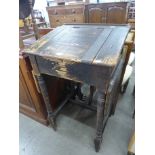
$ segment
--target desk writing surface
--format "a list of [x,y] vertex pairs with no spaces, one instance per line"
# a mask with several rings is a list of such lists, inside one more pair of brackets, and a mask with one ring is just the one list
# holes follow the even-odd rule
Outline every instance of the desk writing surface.
[[57,28],[41,38],[37,41],[29,48],[25,51],[27,53],[45,57],[52,58],[67,60],[77,62],[82,62],[91,64],[110,65],[116,65],[123,46],[128,33],[130,29],[130,27],[126,25],[104,25],[98,24],[100,25],[92,24],[77,24],[73,25],[67,24],[69,25],[64,25]]

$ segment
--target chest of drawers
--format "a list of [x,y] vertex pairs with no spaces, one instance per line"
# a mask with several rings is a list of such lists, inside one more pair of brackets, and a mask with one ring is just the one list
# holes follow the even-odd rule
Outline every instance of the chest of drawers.
[[72,5],[58,6],[54,6],[48,7],[46,8],[48,13],[50,24],[51,27],[56,27],[64,24],[65,23],[84,23],[85,20],[84,15],[84,4],[75,4],[77,5]]

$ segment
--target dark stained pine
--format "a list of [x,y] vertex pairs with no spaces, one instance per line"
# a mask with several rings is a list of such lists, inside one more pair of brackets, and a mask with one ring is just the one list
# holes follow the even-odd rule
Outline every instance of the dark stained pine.
[[[74,81],[78,84],[78,89],[79,99],[81,95],[80,88],[82,83],[85,83],[91,86],[91,90],[90,94],[93,95],[94,90],[96,89],[98,95],[97,106],[97,118],[96,133],[96,137],[94,141],[96,151],[99,151],[100,145],[101,144],[103,131],[107,121],[110,114],[112,105],[116,102],[120,81],[125,60],[126,53],[123,49],[124,43],[130,29],[129,25],[114,25],[92,24],[69,24],[58,27],[37,41],[29,48],[25,52],[30,58],[33,70],[38,80],[41,91],[43,95],[50,122],[55,128],[55,118],[54,114],[49,107],[49,98],[44,81],[41,74],[46,74],[57,77]],[[92,100],[90,96],[88,103],[89,104],[84,107],[88,107]]]

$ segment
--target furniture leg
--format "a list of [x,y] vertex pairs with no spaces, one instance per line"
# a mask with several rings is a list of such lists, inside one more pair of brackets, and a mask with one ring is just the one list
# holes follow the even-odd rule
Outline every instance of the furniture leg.
[[95,91],[95,87],[94,86],[90,86],[90,92],[88,101],[88,105],[91,105],[93,99],[93,95]]
[[126,83],[122,86],[121,87],[121,92],[120,90],[121,94],[124,94],[126,91],[129,81],[129,78],[127,82],[126,80]]
[[45,82],[42,75],[40,74],[41,75],[36,75],[36,76],[40,89],[42,95],[46,106],[46,108],[48,115],[48,120],[49,122],[52,126],[55,131],[56,129],[56,127],[55,116],[53,112],[52,107],[51,107],[49,98]]
[[23,19],[24,25],[24,30],[26,34],[29,33],[29,28],[28,28],[26,19]]
[[104,109],[106,97],[105,93],[102,91],[98,91],[97,94],[98,95],[97,100],[97,118],[96,133],[96,138],[94,139],[95,149],[97,153],[99,151],[102,140],[102,136],[104,128],[106,123],[103,123],[104,119]]
[[111,109],[110,116],[113,115],[114,115],[117,103],[119,95],[119,94],[121,87],[121,81],[117,81],[115,86],[113,87],[115,87],[112,93],[112,108]]
[[33,28],[36,40],[38,40],[40,37],[38,30],[38,25],[37,27],[36,21],[34,16],[33,9],[32,0],[28,0],[29,6],[31,11],[32,23]]
[[135,98],[135,84],[132,92],[132,94]]
[[[133,97],[135,97],[135,84],[132,92]],[[135,108],[132,116],[133,120],[135,117]]]
[[81,83],[77,83],[76,93],[79,99],[82,100],[83,96],[82,92],[81,91]]
[[71,81],[69,81],[67,85],[69,86],[67,87],[69,92],[73,94],[71,98],[74,99],[75,99],[76,94],[75,83],[74,83]]
[[[112,100],[112,108],[111,109],[110,116],[115,114],[115,111],[116,107],[119,94],[117,93],[116,93]],[[116,90],[119,91],[119,89]]]
[[135,117],[135,109],[132,116],[133,120]]

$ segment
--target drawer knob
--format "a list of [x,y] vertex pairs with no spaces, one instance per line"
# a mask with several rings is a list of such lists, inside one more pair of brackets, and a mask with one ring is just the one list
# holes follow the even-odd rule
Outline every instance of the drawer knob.
[[59,19],[57,19],[56,22],[59,22]]

